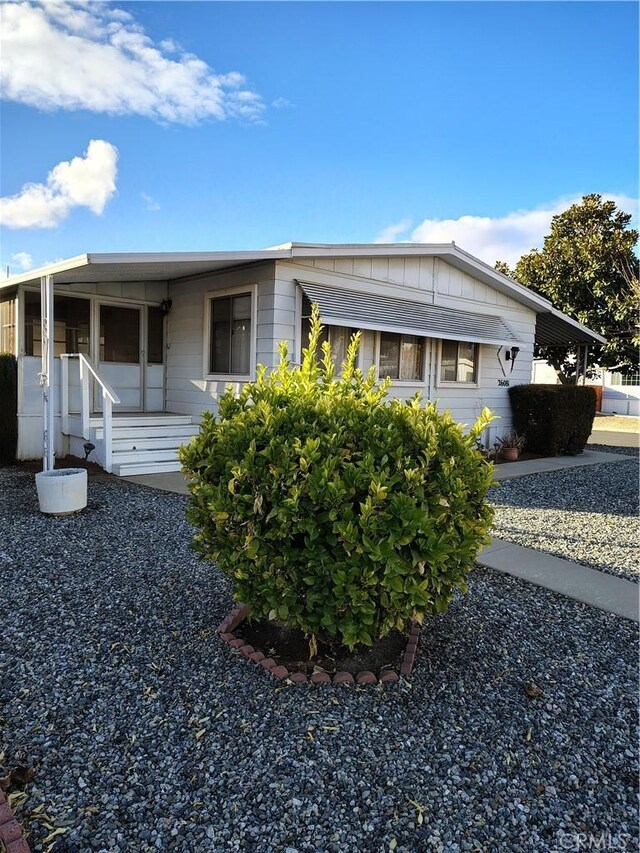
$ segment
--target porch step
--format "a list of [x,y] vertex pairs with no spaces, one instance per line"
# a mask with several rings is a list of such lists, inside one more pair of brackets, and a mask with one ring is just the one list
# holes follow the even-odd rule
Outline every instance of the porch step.
[[[134,426],[128,425],[124,426],[114,419],[112,423],[112,435],[114,440],[126,439],[175,437],[178,444],[183,443],[190,437],[198,433],[199,427],[193,424],[178,425],[170,424],[166,425]],[[103,427],[92,427],[91,431],[93,436],[99,440],[103,440]]]
[[113,453],[113,463],[123,464],[130,463],[141,463],[154,462],[177,461],[177,457],[178,450],[176,445],[174,447],[162,449],[136,450],[128,452],[124,451],[118,451]]
[[[190,416],[166,414],[157,414],[143,416],[134,413],[114,416],[112,422],[112,473],[117,476],[125,476],[179,471],[181,467],[178,457],[178,448],[199,432],[199,426],[193,423]],[[97,446],[102,445],[104,432],[101,418],[91,418],[91,435]]]
[[[190,416],[159,413],[155,414],[141,415],[135,413],[127,414],[117,414],[114,412],[112,422],[114,427],[137,427],[142,426],[146,427],[157,426],[167,426],[192,425],[192,420]],[[102,423],[102,416],[92,416],[90,419],[90,427],[99,427]]]
[[131,476],[141,474],[149,474],[181,471],[181,466],[179,460],[174,461],[154,462],[129,462],[127,463],[113,462],[112,473],[117,476]]
[[179,435],[170,435],[148,436],[145,431],[145,436],[135,435],[128,437],[122,437],[120,432],[115,433],[116,437],[112,441],[113,452],[126,452],[148,450],[161,450],[174,448],[178,445],[188,443],[191,436],[197,434],[197,428],[189,428]]

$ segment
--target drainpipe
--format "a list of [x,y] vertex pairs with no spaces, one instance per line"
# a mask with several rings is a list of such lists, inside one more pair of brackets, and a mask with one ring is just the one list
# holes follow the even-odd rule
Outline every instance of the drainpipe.
[[54,383],[55,379],[54,346],[54,315],[53,278],[50,274],[40,278],[41,300],[41,362],[40,383],[42,390],[43,414],[43,471],[49,471],[54,469],[55,432],[54,427]]

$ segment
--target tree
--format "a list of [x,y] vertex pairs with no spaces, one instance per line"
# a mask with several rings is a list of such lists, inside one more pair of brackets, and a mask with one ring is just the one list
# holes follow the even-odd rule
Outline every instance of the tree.
[[[628,227],[632,216],[620,210],[613,201],[603,200],[601,195],[589,194],[563,212],[553,217],[550,233],[546,236],[541,250],[534,249],[521,257],[512,271],[501,261],[495,267],[548,299],[560,310],[608,339],[606,345],[592,347],[593,361],[600,367],[628,374],[638,370],[640,288],[638,281],[638,259],[634,253],[639,231]],[[555,368],[561,381],[566,383],[574,381],[576,368],[575,347],[538,347],[535,355],[544,358]]]

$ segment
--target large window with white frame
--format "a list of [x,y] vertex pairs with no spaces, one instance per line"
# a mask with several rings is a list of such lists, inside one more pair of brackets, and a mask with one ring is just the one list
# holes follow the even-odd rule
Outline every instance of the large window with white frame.
[[479,346],[475,343],[459,341],[442,340],[439,379],[441,383],[460,383],[473,384],[477,383]]
[[378,377],[383,378],[388,378],[401,381],[420,382],[423,380],[424,362],[424,338],[415,335],[381,332],[378,356]]
[[250,291],[216,297],[212,296],[208,298],[209,324],[209,341],[208,370],[209,374],[248,376],[251,372],[252,320],[252,295]]

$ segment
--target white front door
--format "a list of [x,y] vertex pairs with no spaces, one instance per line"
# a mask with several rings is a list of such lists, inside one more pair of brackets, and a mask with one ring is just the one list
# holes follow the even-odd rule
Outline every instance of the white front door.
[[[142,411],[143,407],[143,315],[142,308],[112,304],[100,303],[97,306],[97,317],[98,337],[96,358],[99,372],[115,391],[121,402],[118,411]],[[94,400],[94,411],[102,411],[101,389],[96,385]]]

